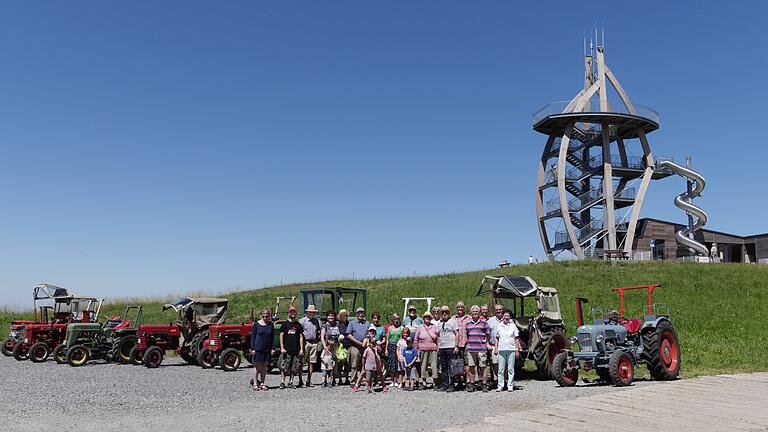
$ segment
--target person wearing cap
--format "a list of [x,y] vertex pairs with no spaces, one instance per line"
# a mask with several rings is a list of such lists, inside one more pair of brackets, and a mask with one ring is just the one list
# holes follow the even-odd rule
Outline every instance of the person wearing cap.
[[[301,318],[300,323],[303,327],[304,345],[304,363],[306,363],[308,368],[306,386],[313,387],[311,380],[318,354],[318,345],[320,341],[321,327],[319,320],[315,316],[317,310],[315,305],[310,304],[307,307],[305,316]],[[299,388],[303,385],[301,374],[299,375]]]
[[457,322],[450,314],[450,309],[447,305],[441,307],[441,319],[437,325],[439,330],[438,353],[442,375],[442,386],[436,390],[450,392],[454,391],[453,380],[451,373],[451,361],[454,355],[459,355],[459,348],[457,344],[459,326]]
[[420,376],[425,380],[420,388],[434,388],[434,384],[438,370],[437,359],[439,332],[438,326],[433,323],[433,315],[428,311],[423,314],[423,325],[417,329],[414,339],[414,346],[418,352],[420,359]]
[[304,353],[304,337],[302,325],[296,320],[297,310],[293,305],[288,310],[288,319],[282,324],[279,338],[281,354],[280,359],[281,379],[280,388],[284,390],[286,374],[289,376],[288,387],[293,389],[293,377],[297,372],[301,377],[300,366],[300,360]]
[[349,344],[349,355],[348,359],[351,373],[351,381],[354,383],[358,381],[358,376],[362,370],[362,354],[364,350],[363,344],[367,338],[367,334],[370,324],[365,317],[365,309],[359,306],[356,310],[356,316],[354,320],[350,321],[349,325],[347,329],[348,335],[345,339]]

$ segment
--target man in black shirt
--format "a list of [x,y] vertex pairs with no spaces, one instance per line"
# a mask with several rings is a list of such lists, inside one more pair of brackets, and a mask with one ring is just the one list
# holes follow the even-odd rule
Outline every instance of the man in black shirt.
[[299,373],[300,360],[303,356],[304,352],[304,338],[302,325],[296,320],[297,310],[295,307],[291,306],[288,311],[288,319],[282,324],[280,332],[280,343],[281,355],[279,360],[281,373],[281,378],[280,389],[285,388],[285,376],[289,375],[288,387],[294,388],[293,379],[294,375]]

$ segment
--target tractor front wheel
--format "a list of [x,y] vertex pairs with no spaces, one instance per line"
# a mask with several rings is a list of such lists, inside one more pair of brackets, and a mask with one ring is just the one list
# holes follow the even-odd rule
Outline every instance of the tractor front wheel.
[[89,351],[85,346],[81,345],[75,345],[67,350],[66,359],[67,357],[67,363],[74,367],[84,366],[88,361],[90,356]]
[[57,364],[67,364],[67,349],[65,344],[59,344],[53,351],[52,355]]
[[204,369],[214,368],[218,362],[218,358],[216,353],[207,348],[203,348],[198,354],[197,359],[197,363]]
[[621,351],[616,351],[610,356],[608,373],[611,381],[615,386],[626,386],[631,385],[634,380],[634,363],[632,358],[627,352]]
[[113,343],[112,356],[112,360],[125,364],[130,362],[130,354],[132,349],[137,342],[138,337],[134,335],[130,335],[118,339]]
[[569,360],[567,352],[560,352],[555,358],[552,367],[555,380],[562,387],[570,387],[575,386],[578,380],[578,369],[574,368],[568,370],[568,362]]
[[147,349],[144,354],[143,359],[143,364],[148,368],[156,368],[162,363],[164,356],[164,351],[160,347],[156,346],[152,346]]
[[219,365],[222,370],[227,371],[232,371],[237,370],[241,363],[241,359],[240,352],[236,349],[232,348],[228,348],[222,352],[219,358]]
[[30,347],[28,354],[29,359],[33,362],[37,363],[41,363],[46,361],[50,355],[50,351],[48,345],[43,342],[38,342]]
[[136,346],[132,347],[129,353],[129,363],[133,365],[139,365],[143,364],[143,352],[139,350],[138,350]]
[[13,351],[12,353],[14,358],[19,361],[23,361],[27,359],[28,357],[28,349],[25,348],[23,343],[17,343],[14,347]]
[[538,379],[551,379],[554,373],[553,366],[556,357],[564,349],[569,348],[569,343],[566,337],[565,329],[561,327],[553,327],[546,331],[542,331],[542,336],[538,344],[533,348],[534,352],[534,359],[536,363]]
[[673,380],[677,378],[680,370],[680,354],[679,343],[676,331],[672,324],[666,321],[659,323],[655,330],[646,331],[643,335],[643,358],[646,362],[651,375],[656,380]]
[[1,350],[3,355],[9,357],[13,356],[13,352],[12,347],[10,350],[7,346],[8,341],[5,341],[2,346]]

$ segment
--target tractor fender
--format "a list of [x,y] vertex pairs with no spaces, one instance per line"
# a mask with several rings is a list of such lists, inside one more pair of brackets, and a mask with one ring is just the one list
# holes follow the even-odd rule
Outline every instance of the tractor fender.
[[640,331],[642,333],[651,329],[654,329],[658,327],[661,322],[666,322],[670,324],[672,323],[668,317],[656,317],[656,319],[652,320],[648,320],[644,321]]
[[639,361],[638,354],[635,350],[631,349],[625,349],[621,351],[623,351],[627,353],[631,358],[634,365],[637,366]]

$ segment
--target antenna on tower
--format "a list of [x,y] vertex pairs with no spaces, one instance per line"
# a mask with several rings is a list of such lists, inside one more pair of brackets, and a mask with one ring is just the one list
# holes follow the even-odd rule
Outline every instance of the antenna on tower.
[[601,29],[602,35],[602,45],[604,49],[605,47],[605,33],[604,29]]

